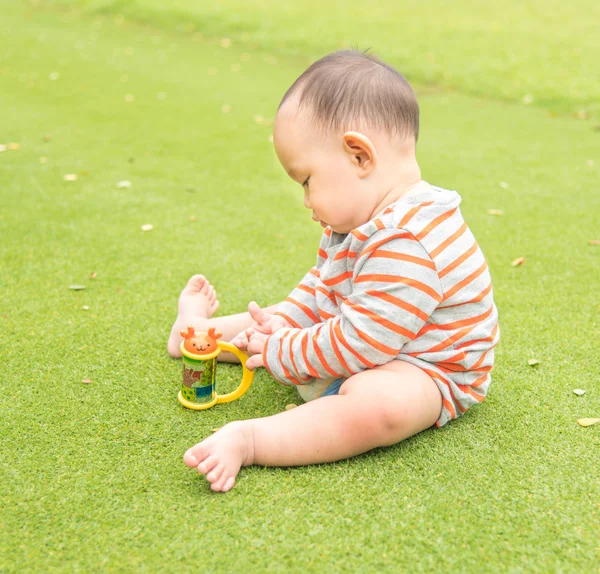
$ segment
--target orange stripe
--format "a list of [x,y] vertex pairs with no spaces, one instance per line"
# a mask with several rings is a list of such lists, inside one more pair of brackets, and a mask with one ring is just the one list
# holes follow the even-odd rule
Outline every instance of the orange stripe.
[[471,385],[472,387],[477,388],[483,384],[489,377],[489,373],[486,373],[474,381]]
[[274,314],[282,317],[295,328],[301,328],[301,326],[292,319],[292,318],[285,314],[280,311],[276,311]]
[[381,230],[385,228],[385,226],[381,220],[379,219],[375,219],[374,222],[378,230]]
[[441,305],[437,308],[445,309],[468,304],[478,302],[485,298],[491,290],[492,286],[491,281],[490,284],[478,295],[475,298],[465,302],[460,302],[455,304],[449,305]]
[[304,304],[297,301],[290,296],[287,296],[285,301],[296,305],[300,309],[315,323],[321,322],[319,318],[308,306]]
[[463,414],[466,411],[459,402],[454,395],[451,387],[447,381],[439,374],[435,371],[422,367],[421,367],[431,378],[439,381],[447,388],[455,404],[450,403],[444,396],[443,398],[443,404],[451,414],[452,418],[456,418],[456,412],[454,408],[454,404]]
[[[465,373],[474,371],[473,367],[466,367],[462,365],[454,363],[449,363],[445,362],[435,362],[436,366],[446,373],[453,373],[458,372]],[[478,370],[482,372],[489,372],[492,368],[491,366],[478,368]]]
[[296,288],[304,291],[313,296],[315,295],[315,289],[307,286],[301,283],[297,285]]
[[320,278],[320,271],[313,267],[309,272],[311,274],[318,278]]
[[384,318],[376,313],[357,304],[345,303],[348,307],[367,317],[371,320],[395,332],[412,340],[416,337],[416,333],[412,332],[405,328]]
[[324,231],[324,234],[328,236],[329,238],[331,235],[331,229],[328,227],[326,227]]
[[480,403],[484,400],[485,396],[475,392],[469,385],[463,385],[457,384],[457,386],[460,390],[466,394],[468,394],[474,398]]
[[297,385],[302,384],[297,379],[293,377],[291,373],[284,364],[282,355],[283,347],[283,341],[290,333],[290,331],[286,331],[282,337],[280,338],[278,356],[279,362],[284,372],[284,376],[288,379],[290,379],[293,383]]
[[462,338],[471,331],[476,328],[477,325],[473,325],[465,328],[459,331],[450,337],[447,338],[443,341],[433,347],[421,352],[424,353],[429,353],[436,352],[440,350],[444,349],[451,345],[456,341]]
[[327,320],[331,318],[335,318],[337,316],[336,315],[329,313],[325,311],[320,307],[318,309],[319,314],[322,319]]
[[493,304],[488,309],[488,310],[481,314],[467,319],[456,321],[451,323],[443,324],[431,324],[423,328],[419,333],[419,335],[423,334],[429,331],[436,330],[452,330],[467,326],[468,325],[482,321],[491,315],[493,311]]
[[335,372],[330,366],[327,362],[323,354],[317,345],[316,342],[318,335],[322,327],[320,327],[315,333],[312,337],[313,348],[318,358],[322,365],[328,373],[335,377],[340,377],[341,375]]
[[293,346],[295,339],[300,335],[302,331],[298,331],[291,336],[290,341],[290,356],[293,367],[298,377],[301,381],[306,382],[310,381],[313,377],[303,378],[300,374],[300,372],[296,364],[294,359]]
[[335,335],[333,331],[333,325],[335,320],[328,323],[329,327],[329,331],[331,344],[335,354],[339,361],[341,365],[345,368],[348,373],[352,373],[352,371],[347,364],[342,356],[336,341],[335,339]]
[[267,358],[267,354],[268,346],[269,342],[272,337],[272,335],[271,335],[265,340],[265,344],[263,348],[263,352],[262,355],[263,359],[263,363],[268,372],[272,375],[271,376],[277,380],[268,363]]
[[413,235],[409,233],[401,233],[383,239],[375,242],[371,244],[360,252],[359,258],[375,250],[382,245],[390,241],[397,239],[404,239],[415,240]]
[[371,281],[375,282],[396,283],[402,283],[418,289],[431,297],[439,303],[443,298],[435,291],[425,284],[416,280],[399,276],[378,274],[366,274],[364,275],[360,275],[356,278],[355,283]]
[[344,336],[340,326],[340,322],[338,321],[335,326],[334,329],[339,339],[342,344],[349,351],[362,363],[369,368],[373,368],[376,364],[369,361],[352,348],[348,343]]
[[451,298],[455,293],[474,280],[479,276],[484,273],[487,268],[487,263],[484,261],[482,265],[475,271],[458,283],[444,295],[444,300]]
[[488,337],[480,339],[472,340],[467,341],[456,346],[455,350],[471,345],[475,343],[484,342],[489,342],[493,341],[496,335],[498,328],[498,324],[497,322],[494,328],[493,327],[492,333]]
[[[438,374],[437,377],[443,384],[445,384],[448,390],[453,401],[453,405],[462,413],[466,412],[467,408],[462,406],[459,400],[455,396],[451,386],[443,377]],[[428,369],[422,369],[424,370],[429,373]]]
[[432,231],[439,225],[444,221],[452,216],[456,211],[457,207],[439,216],[432,221],[423,229],[416,235],[416,239],[420,241],[421,240]]
[[477,242],[474,242],[472,246],[463,254],[457,258],[451,263],[439,272],[439,277],[440,279],[453,270],[457,267],[472,255],[477,250],[478,246]]
[[467,230],[467,225],[464,221],[460,228],[453,234],[441,243],[434,249],[430,253],[430,255],[433,259],[447,247],[457,239]]
[[353,252],[348,249],[338,252],[335,256],[333,261],[337,261],[343,259],[347,257],[352,258],[356,257],[357,253],[358,252]]
[[[476,371],[484,361],[487,354],[488,354],[489,350],[489,349],[483,353],[478,361],[473,365],[472,364],[471,370]],[[490,367],[485,369],[486,371],[491,370],[491,365]]]
[[414,207],[407,212],[401,220],[397,227],[397,228],[401,228],[407,225],[407,224],[412,218],[421,208],[433,204],[433,200],[428,202],[425,202]]
[[364,241],[368,239],[368,236],[362,233],[355,229],[356,230],[352,230],[351,232],[354,237],[359,240]]
[[308,331],[304,331],[302,342],[302,354],[307,370],[312,377],[318,378],[319,374],[312,366],[308,359],[307,353],[308,339]]
[[365,294],[379,298],[388,302],[409,312],[413,314],[423,321],[426,321],[430,318],[427,314],[417,307],[397,297],[391,295],[387,293],[373,290],[366,290]]
[[318,253],[318,255],[324,259],[328,259],[327,253],[321,248],[319,248]]
[[322,287],[317,285],[316,290],[317,291],[323,294],[337,307],[337,302],[334,295],[333,295],[328,291]]
[[343,281],[352,277],[352,272],[348,271],[342,273],[335,277],[327,280],[322,281],[325,285],[330,286],[337,284]]
[[383,250],[374,250],[370,257],[379,257],[400,260],[415,263],[433,270],[437,270],[435,264],[431,261],[426,259],[413,256],[406,254]]
[[357,334],[361,339],[371,345],[372,347],[385,354],[393,356],[397,356],[400,349],[393,349],[382,344],[377,341],[356,327],[354,327]]

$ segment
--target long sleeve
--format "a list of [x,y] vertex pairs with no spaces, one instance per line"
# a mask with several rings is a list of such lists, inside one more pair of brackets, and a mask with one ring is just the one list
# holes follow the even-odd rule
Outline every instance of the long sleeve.
[[274,314],[281,316],[291,324],[298,328],[309,327],[321,321],[318,313],[318,309],[315,296],[315,285],[320,273],[316,265],[309,271],[280,306]]
[[[276,379],[285,384],[307,384],[315,378],[346,377],[366,369],[389,362],[397,356],[405,343],[415,339],[443,297],[441,284],[434,262],[415,236],[403,229],[381,229],[365,239],[353,265],[351,294],[340,304],[340,315],[305,328],[280,329],[267,339],[263,353],[264,364]],[[333,286],[339,281],[335,276],[330,281]],[[339,276],[348,275],[348,271]]]

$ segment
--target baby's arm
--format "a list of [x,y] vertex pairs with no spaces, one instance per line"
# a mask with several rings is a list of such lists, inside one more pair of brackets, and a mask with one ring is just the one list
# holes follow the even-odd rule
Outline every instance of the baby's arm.
[[264,345],[263,364],[277,380],[289,384],[302,384],[315,378],[346,377],[369,368],[387,363],[396,357],[406,342],[415,338],[443,297],[442,289],[435,265],[426,251],[414,237],[402,230],[381,230],[371,236],[357,256],[352,292],[340,307],[340,315],[306,328],[281,329],[269,336]]
[[303,278],[286,299],[279,306],[275,314],[283,318],[294,327],[299,328],[309,327],[321,321],[318,312],[318,307],[316,301],[316,281],[319,276],[318,266],[314,266]]

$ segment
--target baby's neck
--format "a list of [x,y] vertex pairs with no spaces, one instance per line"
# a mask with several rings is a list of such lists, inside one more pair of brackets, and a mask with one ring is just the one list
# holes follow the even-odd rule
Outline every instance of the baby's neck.
[[392,177],[387,179],[393,183],[388,183],[384,188],[386,191],[381,195],[378,203],[371,214],[370,220],[401,197],[407,193],[422,181],[420,169],[415,159],[408,162],[402,162],[400,169],[395,171]]

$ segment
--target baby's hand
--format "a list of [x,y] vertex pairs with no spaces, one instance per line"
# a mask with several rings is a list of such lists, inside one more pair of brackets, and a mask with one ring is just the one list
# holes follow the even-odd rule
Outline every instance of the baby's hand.
[[257,331],[264,334],[269,335],[282,328],[292,328],[293,326],[282,317],[278,315],[268,313],[261,309],[256,302],[253,301],[248,304],[248,310],[250,314],[255,321],[255,324],[251,326]]
[[248,342],[246,352],[251,356],[246,362],[246,366],[249,370],[253,370],[258,367],[264,366],[263,357],[263,353],[267,338],[271,335],[262,333],[252,328],[246,329],[246,335],[248,338]]

